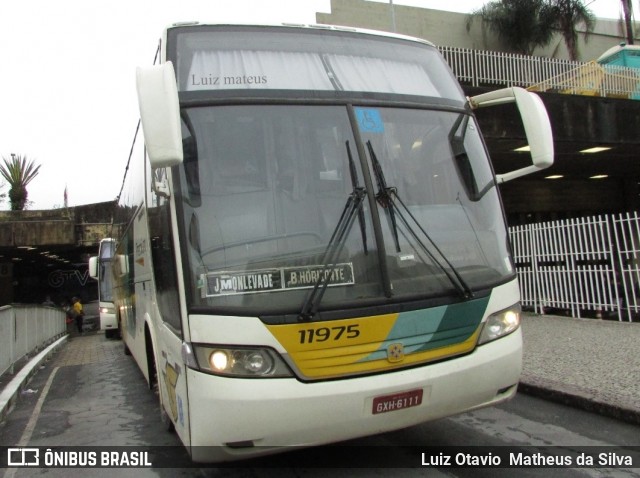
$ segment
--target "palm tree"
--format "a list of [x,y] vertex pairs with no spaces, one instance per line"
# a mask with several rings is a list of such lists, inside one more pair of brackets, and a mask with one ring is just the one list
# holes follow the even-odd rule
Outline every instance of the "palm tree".
[[634,45],[634,37],[632,19],[632,5],[631,0],[621,0],[622,5],[623,9],[624,20],[626,33],[626,41],[628,45]]
[[41,166],[36,164],[25,156],[11,154],[11,161],[3,157],[4,164],[0,166],[0,175],[6,180],[10,187],[8,195],[10,203],[11,210],[23,210],[27,203],[28,193],[26,187],[37,175]]
[[554,25],[555,21],[551,7],[547,0],[495,0],[487,3],[479,9],[471,13],[467,20],[467,31],[478,16],[486,26],[497,35],[501,42],[514,52],[530,55],[537,46],[546,46],[552,39],[554,32]]
[[536,47],[548,45],[557,30],[563,37],[571,59],[576,60],[578,56],[577,42],[578,34],[576,28],[584,23],[587,34],[593,31],[595,24],[595,17],[589,9],[584,5],[582,0],[495,0],[487,3],[480,9],[470,14],[466,24],[468,30],[475,17],[480,17],[485,25],[497,35],[504,44],[514,51],[530,55]]
[[583,4],[582,0],[549,0],[556,22],[555,26],[563,37],[571,60],[578,60],[578,37],[577,26],[584,24],[586,31],[585,36],[593,31],[596,20],[594,14]]

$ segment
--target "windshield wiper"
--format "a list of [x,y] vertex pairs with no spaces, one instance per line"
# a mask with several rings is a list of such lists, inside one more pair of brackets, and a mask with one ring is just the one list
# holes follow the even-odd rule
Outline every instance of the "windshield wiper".
[[381,206],[388,211],[391,224],[391,229],[393,234],[396,250],[397,253],[401,252],[399,241],[397,225],[395,215],[395,209],[392,196],[397,194],[396,188],[388,187],[386,183],[385,177],[370,140],[366,142],[367,146],[372,162],[374,173],[376,177],[376,181],[378,186],[378,191],[375,197]]
[[324,252],[320,274],[304,303],[298,317],[298,321],[310,321],[315,317],[320,303],[328,285],[331,276],[328,272],[335,266],[357,215],[359,217],[363,243],[365,254],[367,250],[366,243],[366,232],[362,207],[367,194],[366,189],[358,185],[355,167],[349,148],[350,143],[346,142],[353,189],[348,198],[340,218],[335,228]]
[[[349,168],[351,179],[353,191],[357,191],[361,190],[366,193],[365,189],[360,188],[355,163],[353,159],[352,154],[350,148],[349,141],[346,141],[346,145],[347,153],[349,164]],[[361,233],[363,245],[363,250],[365,255],[369,254],[368,253],[367,242],[366,227],[364,211],[363,207],[358,207],[358,217]]]
[[[437,267],[441,269],[455,288],[463,298],[468,299],[474,298],[473,292],[457,270],[440,249],[401,199],[397,193],[397,188],[387,186],[383,171],[370,141],[366,141],[378,187],[376,198],[387,211],[388,209],[397,252],[400,252],[397,225],[395,218],[395,213],[397,213],[409,232],[424,252],[433,262]],[[402,212],[396,203],[396,200],[402,207],[434,249],[448,268],[443,265],[432,251],[421,239]]]

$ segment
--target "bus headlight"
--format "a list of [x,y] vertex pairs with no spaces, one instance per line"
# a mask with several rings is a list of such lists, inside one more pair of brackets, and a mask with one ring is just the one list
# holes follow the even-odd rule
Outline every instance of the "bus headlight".
[[520,324],[520,315],[521,309],[519,305],[517,305],[493,314],[488,317],[483,327],[478,344],[481,345],[509,334],[516,330]]
[[192,344],[192,349],[196,360],[197,368],[201,371],[219,375],[239,377],[293,377],[292,373],[279,355],[273,350],[267,348],[239,347],[218,347]]

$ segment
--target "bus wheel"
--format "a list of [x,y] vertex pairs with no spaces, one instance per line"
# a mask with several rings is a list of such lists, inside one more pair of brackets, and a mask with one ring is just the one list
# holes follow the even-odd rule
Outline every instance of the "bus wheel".
[[129,348],[126,343],[127,342],[123,340],[123,347],[124,353],[125,355],[130,356],[131,354],[131,352]]

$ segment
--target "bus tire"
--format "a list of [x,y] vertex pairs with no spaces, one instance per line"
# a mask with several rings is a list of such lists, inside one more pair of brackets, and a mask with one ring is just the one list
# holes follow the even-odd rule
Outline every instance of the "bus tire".
[[130,356],[131,354],[131,352],[125,341],[123,339],[123,350],[125,355]]

